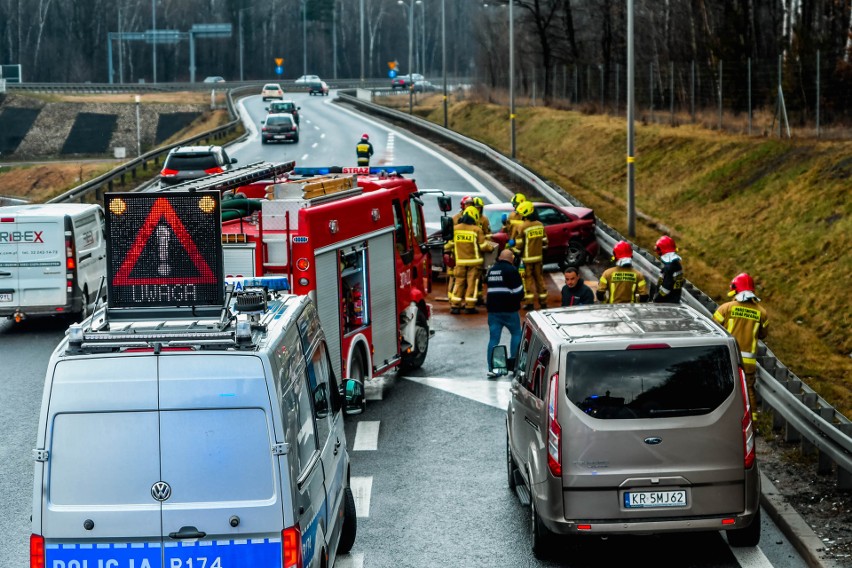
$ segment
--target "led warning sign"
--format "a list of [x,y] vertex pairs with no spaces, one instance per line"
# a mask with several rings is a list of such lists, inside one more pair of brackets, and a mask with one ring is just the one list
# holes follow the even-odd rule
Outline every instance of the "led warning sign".
[[108,242],[109,306],[115,308],[144,307],[209,306],[223,304],[224,286],[222,263],[220,197],[217,191],[199,191],[150,194],[109,193],[105,198]]

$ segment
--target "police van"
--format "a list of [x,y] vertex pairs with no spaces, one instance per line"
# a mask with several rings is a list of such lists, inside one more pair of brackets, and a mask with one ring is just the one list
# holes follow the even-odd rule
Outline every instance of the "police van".
[[95,300],[106,270],[106,248],[104,236],[104,217],[100,206],[92,204],[33,204],[0,207],[0,315],[20,321],[28,316],[72,314],[86,316]]
[[[316,309],[309,297],[286,294],[287,279],[251,279],[225,283],[221,277],[221,248],[198,240],[206,222],[218,246],[218,196],[199,191],[176,206],[172,197],[148,196],[148,201],[108,195],[107,230],[114,242],[109,253],[125,260],[110,263],[108,304],[81,324],[73,324],[49,361],[40,416],[35,461],[30,568],[164,568],[327,567],[354,545],[356,516],[343,418],[363,411],[363,386],[355,380],[337,381]],[[226,299],[214,303],[220,290]],[[109,218],[135,215],[135,220]]]

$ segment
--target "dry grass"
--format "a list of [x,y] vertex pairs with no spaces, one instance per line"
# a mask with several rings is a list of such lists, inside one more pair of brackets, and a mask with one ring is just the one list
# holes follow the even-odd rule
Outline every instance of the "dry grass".
[[[771,316],[769,346],[784,363],[847,416],[852,416],[852,296],[848,284],[852,279],[852,191],[852,143],[748,137],[708,130],[696,124],[673,127],[658,124],[636,125],[636,208],[650,219],[671,228],[679,243],[689,279],[719,302],[725,301],[728,283],[733,275],[746,270],[756,278],[760,295]],[[517,108],[517,157],[596,210],[599,217],[626,235],[626,126],[622,118],[536,107]],[[510,152],[506,107],[464,101],[451,106],[450,127],[505,152]],[[654,223],[639,223],[634,241],[649,250],[660,233]],[[442,109],[429,109],[430,120],[443,121]]]
[[104,173],[115,167],[118,162],[83,162],[81,163],[42,164],[0,169],[0,195],[14,197],[19,197],[36,203],[45,201]]
[[[187,91],[185,92],[152,92],[130,93],[100,94],[28,94],[27,97],[40,99],[46,102],[99,103],[135,104],[135,97],[139,95],[141,104],[151,104],[155,103],[168,104],[210,104],[212,95],[207,91]],[[215,99],[217,105],[225,104],[226,95],[225,91],[217,91]]]

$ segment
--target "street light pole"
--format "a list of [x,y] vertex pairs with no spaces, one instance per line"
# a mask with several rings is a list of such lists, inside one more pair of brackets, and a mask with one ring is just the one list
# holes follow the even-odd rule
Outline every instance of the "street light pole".
[[242,21],[243,11],[248,8],[238,9],[239,44],[239,55],[240,77],[240,81],[244,81],[244,51],[243,30],[243,26]]
[[[413,78],[412,65],[413,43],[413,27],[414,7],[415,1],[411,0],[410,4],[404,0],[398,0],[398,4],[402,5],[407,10],[409,19],[409,45],[408,68],[408,75],[407,86],[409,90],[409,114],[413,114]],[[416,0],[416,3],[420,3],[421,0]]]
[[516,156],[516,137],[514,79],[515,73],[514,68],[515,64],[514,57],[514,14],[513,10],[514,0],[510,0],[509,3],[509,64],[509,90],[510,106],[511,156],[514,160]]
[[141,98],[139,95],[135,95],[136,111],[136,130],[137,152],[137,157],[141,156],[141,139],[140,116],[140,106]]
[[425,76],[426,74],[426,42],[425,35],[426,31],[425,24],[425,2],[421,2],[421,46],[420,69],[421,74]]
[[302,11],[303,29],[303,75],[307,75],[307,43],[306,39],[307,35],[307,23],[306,14],[307,0],[301,0]]
[[448,128],[448,108],[447,79],[446,52],[446,12],[445,7],[446,0],[441,0],[441,16],[442,38],[442,64],[443,86],[443,124],[444,128]]
[[634,118],[634,11],[633,0],[627,0],[627,185],[627,228],[628,236],[635,237],[635,199],[634,179],[635,175]]
[[364,4],[364,0],[360,0],[360,80],[362,84],[365,80],[365,57],[364,53],[365,49],[365,25]]
[[153,76],[153,83],[157,83],[157,52],[156,45],[157,47],[156,22],[156,0],[152,0],[152,28],[153,32],[152,43]]

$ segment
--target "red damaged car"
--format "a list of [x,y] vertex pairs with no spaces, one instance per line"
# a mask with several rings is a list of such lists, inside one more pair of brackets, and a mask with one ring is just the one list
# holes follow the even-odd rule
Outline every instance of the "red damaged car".
[[[577,266],[590,262],[598,253],[599,249],[595,234],[596,216],[591,208],[568,206],[564,207],[542,202],[533,202],[538,216],[544,226],[548,240],[548,246],[544,254],[544,264],[556,263],[562,268],[570,265]],[[500,245],[501,251],[508,240],[508,235],[501,231],[503,215],[508,215],[513,209],[510,203],[484,205],[484,214],[488,217],[493,233],[492,240]]]

